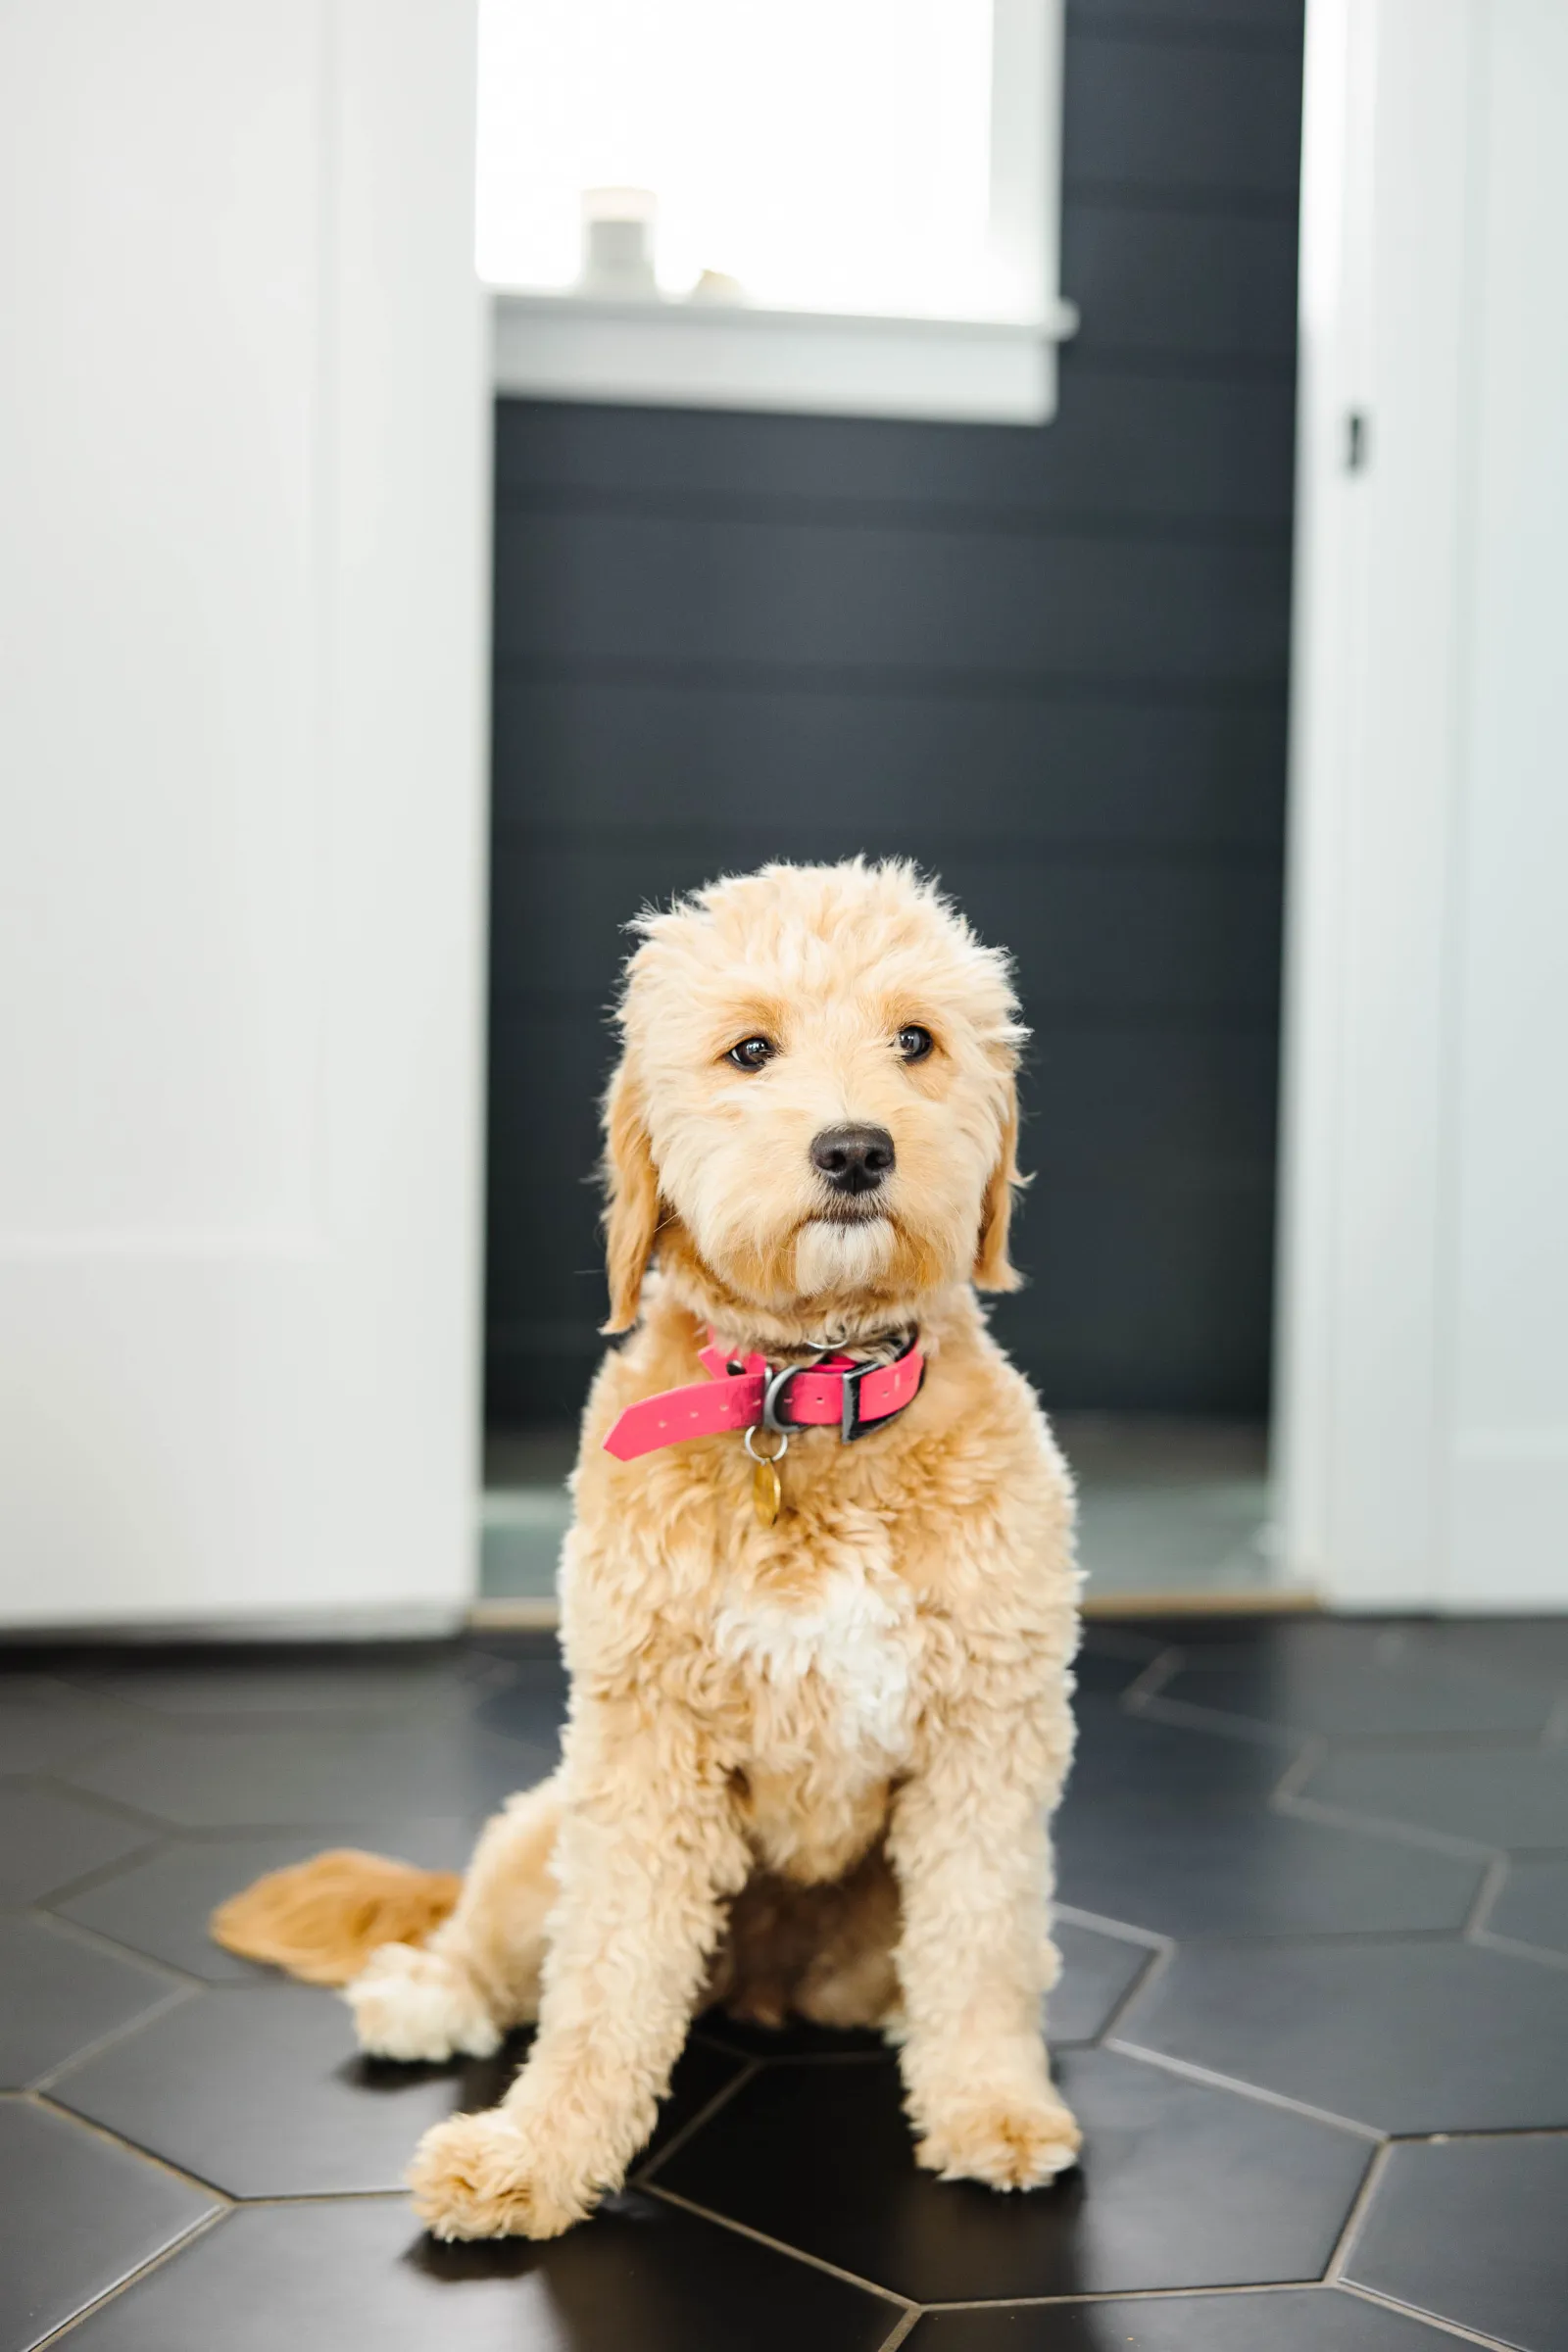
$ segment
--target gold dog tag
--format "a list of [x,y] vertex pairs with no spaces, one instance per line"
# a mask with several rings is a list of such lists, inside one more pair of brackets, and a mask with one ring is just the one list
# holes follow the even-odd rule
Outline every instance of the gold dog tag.
[[775,1462],[766,1458],[754,1458],[753,1500],[759,1522],[764,1527],[771,1527],[777,1519],[781,1503],[781,1484]]

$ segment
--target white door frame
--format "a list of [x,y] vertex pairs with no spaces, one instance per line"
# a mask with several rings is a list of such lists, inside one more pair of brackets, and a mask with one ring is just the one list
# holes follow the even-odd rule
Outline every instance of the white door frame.
[[[1309,0],[1303,161],[1300,392],[1276,1428],[1284,1572],[1344,1608],[1568,1608],[1568,1386],[1561,1367],[1568,1296],[1561,1204],[1568,1183],[1562,1031],[1568,1019],[1568,956],[1559,907],[1568,746],[1554,692],[1568,617],[1557,556],[1568,515],[1557,404],[1568,355],[1555,285],[1568,178],[1551,108],[1568,102],[1568,25],[1558,0]],[[1348,465],[1350,416],[1363,418],[1364,465]]]

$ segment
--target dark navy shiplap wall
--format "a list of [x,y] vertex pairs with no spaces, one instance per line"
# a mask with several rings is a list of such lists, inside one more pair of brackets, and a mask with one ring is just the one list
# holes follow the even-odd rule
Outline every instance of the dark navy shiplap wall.
[[769,858],[903,853],[939,871],[986,935],[1013,948],[1032,1027],[1024,1160],[1037,1172],[1017,1243],[1030,1288],[998,1309],[997,1326],[1054,1405],[1253,1413],[1267,1405],[1289,605],[1301,22],[1299,0],[1068,0],[1062,284],[1084,320],[1062,357],[1059,416],[1038,430],[502,402],[498,415],[488,1380],[493,1423],[561,1417],[586,1382],[603,1301],[590,1173],[621,924],[640,903]]

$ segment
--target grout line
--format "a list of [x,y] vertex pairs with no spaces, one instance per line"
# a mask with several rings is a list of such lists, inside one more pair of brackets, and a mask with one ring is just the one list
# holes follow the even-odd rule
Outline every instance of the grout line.
[[1505,1854],[1496,1852],[1485,1866],[1474,1899],[1461,1931],[1464,1939],[1474,1941],[1479,1937],[1501,1890],[1508,1873],[1508,1862]]
[[183,1988],[194,1990],[208,1989],[209,1981],[80,1921],[56,1912],[45,1905],[32,1905],[22,1914],[48,1926],[87,1948],[119,1960],[128,1960]]
[[879,2348],[877,2352],[897,2352],[897,2347],[902,2346],[922,2316],[920,2308],[916,2306],[906,2310],[896,2324],[892,2331]]
[[1364,2140],[1382,2144],[1387,2135],[1381,2130],[1352,2118],[1300,2101],[1262,2084],[1225,2075],[1119,2036],[1107,2039],[1103,2046],[1202,2085],[1227,2090],[1339,2130]]
[[59,2344],[70,2332],[172,2260],[222,2224],[230,2209],[225,2205],[196,2221],[191,2228],[95,2299],[71,2315],[60,2327],[38,2340],[32,2352],[47,2352],[47,2347]]
[[[1175,1945],[1151,1951],[1124,1993],[1102,2024],[1096,2038],[1097,2044],[1108,2046],[1114,2039],[1121,2025],[1140,1997],[1150,1990],[1168,1969],[1174,1957]],[[1047,2000],[1047,2020],[1049,2040],[1049,1994]]]
[[75,1899],[80,1895],[92,1891],[152,1859],[174,1841],[174,1834],[166,1828],[157,1839],[64,1883],[30,1907],[39,1910],[46,1910],[55,1903]]
[[908,2297],[841,2267],[798,2246],[789,2245],[751,2226],[701,2205],[665,2187],[651,2182],[646,2192],[695,2217],[724,2229],[900,2307],[916,2318],[921,2308]]
[[1270,1794],[1268,1801],[1271,1806],[1282,1806],[1297,1802],[1300,1786],[1310,1779],[1329,1753],[1328,1744],[1321,1737],[1314,1735],[1307,1738],[1288,1766]]
[[705,2125],[746,2084],[760,2073],[763,2062],[755,2058],[741,2063],[738,2072],[677,2131],[661,2150],[627,2176],[627,2186],[641,2186],[651,2180],[664,2160],[675,2153],[699,2129]]
[[1487,2348],[1487,2352],[1510,2352],[1510,2348],[1500,2339],[1474,2331],[1456,2322],[1445,2318],[1423,2306],[1412,2305],[1348,2280],[1338,2280],[1336,2289],[1377,2308],[1412,2316],[1428,2328],[1461,2341]]
[[294,2193],[276,2192],[261,2195],[236,2196],[231,2200],[237,2209],[269,2208],[354,2203],[407,2203],[412,2217],[413,2211],[407,2187],[401,2185],[395,2188],[319,2190]]
[[1363,2219],[1380,2182],[1391,2153],[1391,2143],[1385,2140],[1373,2152],[1331,2253],[1324,2275],[1325,2282],[1338,2283]]
[[1169,2288],[1122,2288],[1054,2295],[978,2298],[928,2303],[924,2308],[927,2313],[985,2312],[1005,2312],[1017,2309],[1070,2308],[1126,2302],[1152,2303],[1177,2302],[1214,2296],[1241,2297],[1284,2292],[1304,2295],[1323,2291],[1323,2281],[1316,2279],[1287,2279],[1223,2285],[1208,2284]]
[[1174,1949],[1176,1939],[1161,1933],[1057,1899],[1054,1895],[1051,1902],[1051,1917],[1102,1935],[1108,1938],[1161,1953]]
[[26,2103],[78,2127],[121,2153],[128,2153],[202,2194],[212,2197],[223,2211],[238,2203],[227,2191],[175,2164],[163,2155],[134,2141],[92,2118],[68,2107],[49,2092],[34,2086],[18,2095]]
[[1465,1839],[1419,1825],[1375,1814],[1362,1814],[1313,1798],[1277,1792],[1271,1801],[1283,1812],[1331,1827],[1371,1833],[1392,1842],[1397,1842],[1472,1862],[1488,1863],[1496,1849],[1478,1841]]
[[103,2034],[93,2041],[73,2051],[67,2058],[46,2069],[26,2085],[29,2091],[48,2092],[61,2080],[177,2007],[193,1999],[202,1987],[194,1984],[174,1984],[162,1999]]
[[1487,1928],[1480,1928],[1468,1938],[1476,1948],[1496,1951],[1507,1956],[1561,1969],[1568,1968],[1568,1953],[1499,1935]]
[[1130,1711],[1142,1713],[1152,1699],[1156,1698],[1167,1682],[1182,1668],[1181,1650],[1173,1645],[1157,1653],[1120,1692],[1118,1704]]

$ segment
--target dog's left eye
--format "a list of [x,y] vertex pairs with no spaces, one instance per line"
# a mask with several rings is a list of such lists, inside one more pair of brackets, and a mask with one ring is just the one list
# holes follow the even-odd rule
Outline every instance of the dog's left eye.
[[741,1041],[729,1050],[725,1058],[739,1068],[750,1071],[758,1070],[774,1055],[775,1048],[769,1040],[760,1036],[754,1036]]
[[909,1024],[901,1029],[896,1040],[899,1053],[906,1063],[924,1059],[933,1050],[934,1041],[929,1030],[919,1024]]

